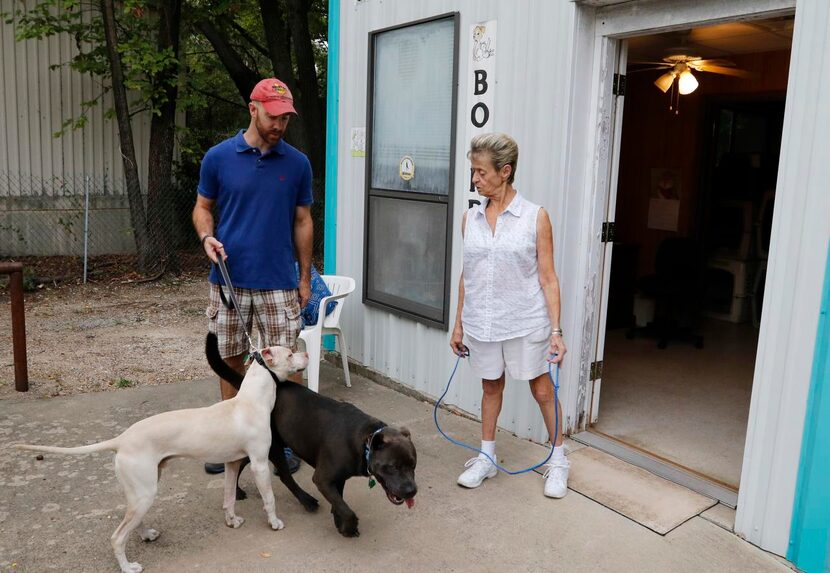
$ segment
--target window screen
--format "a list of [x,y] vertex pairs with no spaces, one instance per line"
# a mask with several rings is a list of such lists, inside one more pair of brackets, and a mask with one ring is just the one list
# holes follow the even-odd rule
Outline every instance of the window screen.
[[[440,20],[378,34],[375,43],[375,79],[373,92],[372,151],[371,186],[376,189],[396,190],[447,195],[449,191],[450,148],[452,131],[454,51],[453,46],[454,20]],[[412,179],[401,178],[400,164],[403,157],[410,157],[415,170]]]
[[457,63],[457,13],[371,33],[370,38],[369,100],[367,133],[366,248],[364,267],[364,302],[446,329],[448,323],[449,261],[452,215]]
[[379,247],[370,250],[371,256],[369,264],[373,271],[370,276],[368,286],[378,299],[393,304],[411,303],[420,314],[441,320],[444,306],[446,242],[446,205],[441,203],[423,202],[381,197],[370,197],[370,212],[369,243]]

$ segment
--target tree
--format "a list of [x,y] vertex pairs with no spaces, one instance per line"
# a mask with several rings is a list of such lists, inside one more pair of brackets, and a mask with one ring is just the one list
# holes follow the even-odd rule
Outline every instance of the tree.
[[[130,0],[117,4],[112,0],[98,0],[92,4],[83,4],[75,0],[42,0],[29,11],[19,10],[14,15],[19,27],[18,39],[42,38],[65,33],[75,38],[79,53],[67,64],[77,71],[98,76],[106,81],[104,92],[94,100],[83,103],[81,117],[65,119],[59,136],[69,129],[81,127],[88,121],[84,111],[100,103],[105,91],[112,91],[114,109],[112,113],[117,121],[133,233],[139,257],[139,267],[142,272],[162,270],[175,261],[169,236],[170,223],[168,202],[171,186],[175,141],[175,123],[179,67],[181,0]],[[145,211],[130,118],[141,110],[151,113],[150,143],[147,190],[147,207]],[[130,95],[139,97],[131,104],[127,101]]]
[[180,32],[182,0],[158,0],[157,5],[159,11],[157,31],[158,54],[166,54],[152,78],[158,87],[153,96],[153,107],[154,111],[151,121],[149,154],[148,185],[148,199],[149,221],[157,223],[153,253],[159,255],[169,269],[177,267],[172,232],[173,218],[168,215],[173,213],[171,193],[173,177],[173,162],[175,147],[176,110],[178,97]]
[[[217,118],[213,109],[218,103],[239,113],[239,118],[246,118],[248,98],[258,79],[274,75],[285,81],[293,93],[299,116],[287,132],[287,139],[308,154],[319,190],[324,172],[326,19],[328,3],[324,0],[261,0],[257,3],[234,0],[189,0],[183,13],[183,0],[85,0],[40,0],[27,11],[19,9],[14,15],[19,31],[18,39],[41,38],[65,33],[74,38],[79,52],[67,65],[78,71],[102,78],[105,92],[112,91],[114,107],[110,114],[117,119],[132,225],[142,273],[161,270],[175,264],[172,194],[176,192],[174,152],[178,142],[186,171],[192,173],[207,146],[217,143],[206,138],[194,143],[185,130],[177,130],[177,112],[187,112],[187,129],[199,128],[192,120],[202,114],[211,129],[227,117]],[[143,111],[151,113],[150,145],[145,209],[130,118]],[[103,94],[94,100],[83,103],[80,117],[66,118],[59,134],[87,124],[86,110],[101,103]],[[319,192],[315,213],[323,213]],[[192,193],[195,187],[191,184],[185,191]]]
[[131,218],[141,269],[146,269],[149,264],[149,242],[147,238],[146,219],[137,165],[134,142],[130,120],[124,77],[121,61],[121,56],[118,51],[118,41],[113,0],[102,0],[101,5],[106,43],[106,52],[110,67],[114,90],[113,96],[119,130],[119,137],[124,167]]

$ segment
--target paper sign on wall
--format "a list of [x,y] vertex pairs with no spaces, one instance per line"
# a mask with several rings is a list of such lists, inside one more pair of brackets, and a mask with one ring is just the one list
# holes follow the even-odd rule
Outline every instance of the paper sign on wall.
[[351,155],[354,157],[365,157],[365,141],[366,143],[365,127],[361,127],[359,128],[352,128],[351,133],[351,141],[350,145]]
[[[469,43],[467,69],[466,123],[465,138],[462,149],[465,163],[467,165],[466,154],[472,137],[481,133],[489,133],[493,131],[495,79],[496,33],[496,19],[471,25],[468,38]],[[481,199],[470,179],[468,203],[471,206]]]
[[648,219],[648,228],[669,231],[677,231],[680,207],[681,187],[681,174],[679,170],[674,168],[651,168],[651,178]]

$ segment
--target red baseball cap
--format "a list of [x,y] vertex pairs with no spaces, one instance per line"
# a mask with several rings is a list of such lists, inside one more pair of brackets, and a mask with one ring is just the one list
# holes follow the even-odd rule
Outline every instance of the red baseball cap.
[[288,113],[298,114],[293,105],[293,98],[291,93],[285,83],[275,78],[264,79],[257,83],[252,92],[250,97],[251,101],[257,101],[262,103],[266,111],[271,115],[276,116]]

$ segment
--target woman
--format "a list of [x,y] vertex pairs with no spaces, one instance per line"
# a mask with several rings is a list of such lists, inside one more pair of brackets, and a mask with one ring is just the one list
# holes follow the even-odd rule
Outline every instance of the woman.
[[[473,183],[485,200],[467,211],[463,218],[464,255],[456,320],[450,343],[452,350],[459,355],[469,354],[470,366],[482,380],[482,451],[495,459],[495,432],[505,384],[505,368],[514,379],[528,379],[532,393],[540,408],[550,437],[557,435],[554,451],[545,474],[545,496],[559,498],[566,494],[569,463],[564,454],[561,411],[548,376],[548,362],[560,363],[567,351],[560,325],[560,289],[554,267],[552,226],[545,209],[524,199],[513,187],[518,157],[518,144],[506,134],[483,134],[473,138],[468,156],[473,170]],[[457,480],[460,485],[470,488],[478,487],[484,480],[497,474],[496,468],[483,454],[465,463],[466,469]],[[554,428],[555,408],[559,408],[559,429]]]

